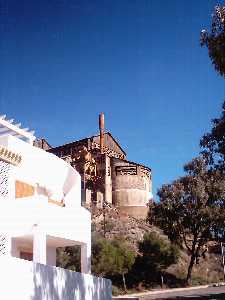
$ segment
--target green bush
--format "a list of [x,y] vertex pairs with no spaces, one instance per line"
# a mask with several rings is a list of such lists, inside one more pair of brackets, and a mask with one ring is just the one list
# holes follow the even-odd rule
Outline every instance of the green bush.
[[67,269],[74,271],[81,272],[81,250],[79,246],[71,246],[67,247],[63,247],[57,248],[56,265],[59,267]]
[[179,248],[173,244],[168,240],[159,236],[158,234],[153,232],[153,233],[144,234],[143,241],[139,242],[139,249],[140,255],[136,256],[135,262],[129,275],[129,278],[133,279],[131,283],[136,283],[142,282],[146,285],[153,283],[161,283],[161,276],[167,267],[168,267],[172,264],[176,263],[179,257]]
[[108,277],[112,279],[112,281],[118,284],[118,277],[122,278],[122,285],[126,291],[126,282],[125,275],[131,268],[134,262],[135,258],[135,253],[131,250],[130,250],[125,241],[121,240],[107,240],[102,237],[98,237],[93,239],[92,248],[92,271],[95,275]]

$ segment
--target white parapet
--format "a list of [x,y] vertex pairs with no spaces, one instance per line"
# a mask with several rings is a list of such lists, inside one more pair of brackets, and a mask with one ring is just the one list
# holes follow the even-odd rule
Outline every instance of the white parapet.
[[83,274],[66,270],[59,268],[44,265],[14,258],[0,258],[0,272],[1,292],[1,299],[8,300],[16,299],[23,300],[62,300],[112,300],[112,294],[111,281],[103,278],[98,278],[87,274]]

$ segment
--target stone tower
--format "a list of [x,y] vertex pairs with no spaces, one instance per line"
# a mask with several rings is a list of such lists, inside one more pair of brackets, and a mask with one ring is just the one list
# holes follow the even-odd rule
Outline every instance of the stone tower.
[[[143,165],[133,162],[127,160],[125,152],[117,141],[109,132],[105,132],[104,123],[104,115],[102,112],[99,117],[99,135],[88,137],[80,140],[46,150],[62,158],[68,162],[80,173],[82,182],[82,202],[84,206],[93,206],[102,207],[107,204],[115,206],[122,212],[138,218],[145,218],[148,210],[147,204],[151,201],[152,195],[152,184],[151,169]],[[41,144],[46,144],[42,142]]]

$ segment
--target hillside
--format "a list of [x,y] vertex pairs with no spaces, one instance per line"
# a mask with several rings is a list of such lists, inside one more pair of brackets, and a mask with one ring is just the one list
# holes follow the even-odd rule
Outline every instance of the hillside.
[[111,239],[121,237],[125,239],[129,244],[131,248],[138,252],[138,241],[141,241],[145,232],[150,232],[154,231],[163,236],[162,232],[159,228],[149,225],[145,220],[137,219],[133,217],[128,216],[127,214],[121,213],[114,207],[109,206],[104,209],[95,209],[92,213],[92,222],[93,230],[99,233],[104,236],[108,239]]
[[[122,238],[126,240],[131,248],[138,253],[138,242],[142,240],[144,233],[149,232],[157,232],[160,237],[167,238],[159,228],[150,225],[144,220],[139,220],[124,214],[119,213],[117,209],[109,206],[104,209],[95,209],[92,213],[92,226],[93,232],[97,232],[108,239],[118,238]],[[203,284],[211,282],[217,282],[223,279],[223,272],[220,253],[220,248],[216,247],[214,243],[209,243],[205,257],[200,259],[199,264],[194,265],[193,274],[193,284]],[[164,283],[170,286],[179,286],[186,275],[189,259],[188,255],[185,249],[182,248],[180,258],[177,264],[170,266],[166,271],[168,280]]]

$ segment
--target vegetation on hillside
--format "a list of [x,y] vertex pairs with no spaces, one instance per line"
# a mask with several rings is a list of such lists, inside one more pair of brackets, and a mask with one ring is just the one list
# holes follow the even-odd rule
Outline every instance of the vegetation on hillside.
[[135,259],[135,255],[134,251],[130,249],[125,240],[117,239],[112,240],[108,240],[103,237],[98,236],[93,238],[92,247],[92,271],[94,275],[100,276],[104,276],[110,278],[118,278],[118,276],[122,278],[122,282],[125,292],[127,289],[125,276],[129,271],[133,264]]
[[151,232],[145,234],[142,241],[138,242],[139,253],[136,257],[134,264],[131,271],[129,275],[131,278],[131,282],[137,285],[141,283],[146,286],[153,283],[157,284],[162,281],[162,277],[167,268],[171,265],[177,263],[179,256],[179,248],[175,245],[171,244],[167,238],[161,236],[155,232]]
[[198,262],[199,258],[204,255],[207,249],[207,243],[211,240],[217,238],[216,233],[224,227],[225,213],[225,184],[223,176],[216,170],[209,170],[203,158],[198,157],[184,167],[187,175],[175,180],[173,183],[165,185],[158,191],[160,202],[153,204],[149,212],[149,221],[163,229],[172,242],[186,248],[190,257],[190,261],[187,272],[186,283],[190,285],[192,270],[195,262]]

